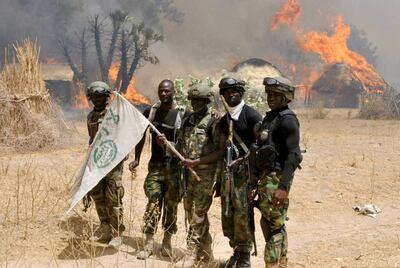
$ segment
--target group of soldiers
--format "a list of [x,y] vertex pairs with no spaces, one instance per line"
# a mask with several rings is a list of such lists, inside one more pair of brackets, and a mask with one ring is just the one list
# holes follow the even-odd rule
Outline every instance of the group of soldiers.
[[[287,107],[294,98],[295,86],[285,77],[266,77],[263,81],[270,110],[264,118],[254,109],[247,105],[243,99],[246,87],[245,82],[237,78],[229,77],[221,79],[219,86],[219,93],[226,110],[226,114],[221,117],[210,111],[210,103],[214,101],[214,93],[209,83],[199,83],[191,86],[188,92],[191,109],[177,105],[174,101],[175,90],[173,81],[163,79],[158,87],[158,102],[147,109],[143,113],[163,135],[151,131],[151,156],[148,166],[148,173],[144,183],[144,190],[148,200],[143,219],[144,224],[142,230],[145,235],[145,245],[137,255],[137,259],[146,259],[154,253],[154,238],[160,218],[164,232],[161,249],[161,255],[172,256],[171,238],[177,231],[177,210],[179,202],[183,199],[185,212],[185,219],[188,223],[187,234],[187,247],[192,253],[193,267],[206,267],[215,265],[212,249],[212,237],[209,230],[210,226],[207,214],[212,204],[213,197],[221,197],[221,217],[223,233],[228,239],[234,254],[220,266],[225,267],[251,267],[250,254],[256,239],[254,235],[254,207],[258,208],[262,215],[260,223],[266,243],[264,253],[265,267],[287,267],[287,236],[285,225],[289,203],[288,196],[295,171],[302,159],[299,143],[299,122],[294,112]],[[88,193],[86,200],[94,200],[101,224],[96,233],[96,240],[111,244],[124,232],[122,202],[124,191],[121,180],[123,165],[122,161]],[[107,84],[100,82],[94,82],[87,88],[87,94],[94,107],[88,116],[88,129],[91,143],[105,113],[111,91]],[[131,172],[138,167],[146,135],[142,139],[136,146],[134,160],[128,164]],[[168,147],[173,146],[185,159],[181,161]]]

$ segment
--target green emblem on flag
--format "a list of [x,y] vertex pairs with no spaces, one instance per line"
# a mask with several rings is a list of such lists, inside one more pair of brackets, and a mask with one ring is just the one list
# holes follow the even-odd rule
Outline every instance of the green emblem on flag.
[[97,167],[99,168],[103,168],[108,166],[115,158],[118,150],[115,144],[112,140],[106,140],[102,142],[94,149],[94,161]]

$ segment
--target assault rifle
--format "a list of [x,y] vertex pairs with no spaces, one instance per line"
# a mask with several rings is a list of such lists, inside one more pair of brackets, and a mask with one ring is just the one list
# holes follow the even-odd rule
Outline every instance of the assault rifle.
[[257,256],[257,248],[255,234],[254,208],[257,207],[258,209],[258,204],[255,199],[257,195],[257,178],[255,174],[255,165],[256,149],[256,145],[252,144],[250,148],[247,164],[248,181],[247,186],[247,196],[249,208],[248,212],[249,222],[249,228],[251,236],[252,241],[254,246],[254,251],[252,254],[253,256]]
[[227,140],[226,149],[226,157],[225,172],[225,176],[224,180],[226,193],[225,200],[226,206],[224,214],[227,216],[229,215],[229,205],[231,197],[232,192],[234,188],[233,173],[232,161],[233,151],[232,153],[233,147],[233,121],[229,119],[229,132]]
[[183,165],[181,168],[181,187],[182,191],[181,196],[183,198],[183,202],[185,214],[185,228],[187,232],[188,230],[188,219],[189,221],[188,215],[188,211],[187,196],[188,180],[187,171],[185,167]]

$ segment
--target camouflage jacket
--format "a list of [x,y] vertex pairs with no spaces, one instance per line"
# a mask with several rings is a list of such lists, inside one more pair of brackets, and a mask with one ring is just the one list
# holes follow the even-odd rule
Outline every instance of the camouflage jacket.
[[178,147],[182,154],[185,158],[194,159],[207,155],[211,153],[217,149],[219,141],[219,128],[216,127],[218,121],[217,118],[208,112],[201,118],[196,119],[194,113],[191,114],[185,118],[182,124],[181,130],[179,134]]

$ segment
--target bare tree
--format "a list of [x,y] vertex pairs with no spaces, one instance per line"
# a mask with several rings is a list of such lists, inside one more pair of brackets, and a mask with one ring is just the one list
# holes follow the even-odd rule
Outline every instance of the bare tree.
[[73,47],[70,41],[65,39],[59,40],[59,44],[62,49],[65,58],[68,64],[73,72],[73,79],[74,83],[82,82],[84,86],[88,86],[88,74],[87,53],[90,40],[87,35],[87,29],[83,29],[80,33],[75,31],[75,36],[78,41],[78,45],[80,53],[80,67],[74,63],[70,48]]
[[[157,64],[160,60],[150,52],[149,47],[155,43],[163,40],[162,35],[153,31],[153,30],[149,28],[145,28],[144,23],[138,24],[132,24],[130,32],[127,36],[121,39],[120,53],[121,57],[120,62],[121,82],[116,84],[117,88],[119,86],[120,91],[126,92],[128,86],[133,77],[134,74],[138,67],[146,62],[149,62],[153,64]],[[127,67],[130,59],[129,70]]]
[[[90,41],[87,36],[89,32],[92,40],[94,40],[94,53],[97,60],[101,80],[109,83],[109,73],[112,65],[115,61],[119,67],[118,74],[114,82],[114,87],[122,92],[126,92],[136,70],[145,63],[157,64],[160,60],[150,52],[150,46],[155,43],[163,40],[162,35],[149,28],[145,27],[144,23],[135,23],[126,11],[116,10],[110,14],[107,18],[103,19],[98,15],[91,17],[89,21],[89,30],[85,29],[79,34],[75,34],[75,38],[78,39],[79,46],[78,46],[81,56],[81,66],[79,69],[73,61],[70,50],[71,46],[69,42],[60,42],[65,57],[73,72],[76,79],[87,85],[89,69],[87,64],[88,60],[88,53]],[[103,51],[107,51],[106,56]]]

